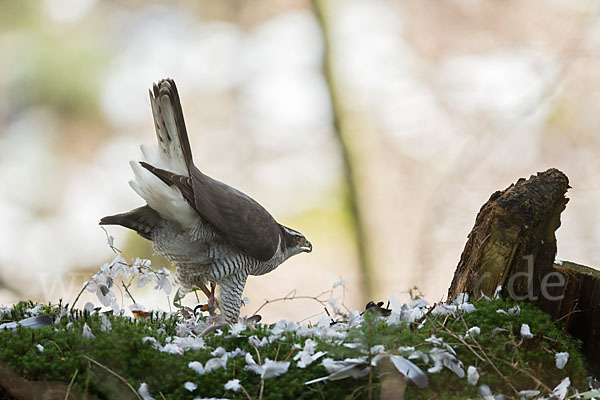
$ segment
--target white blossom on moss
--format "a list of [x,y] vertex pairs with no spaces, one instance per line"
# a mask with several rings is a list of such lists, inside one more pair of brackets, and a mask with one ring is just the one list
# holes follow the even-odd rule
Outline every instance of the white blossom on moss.
[[230,390],[236,392],[240,390],[241,388],[240,380],[238,379],[232,379],[225,383],[224,388],[226,390]]
[[530,339],[534,337],[534,336],[531,332],[530,328],[528,324],[522,324],[520,329],[520,333],[522,337],[526,339]]
[[156,400],[150,395],[149,391],[148,386],[145,382],[142,382],[138,390],[139,395],[141,396],[143,400]]
[[480,377],[476,367],[472,366],[469,366],[467,370],[467,379],[469,383],[470,384],[474,386],[476,385]]
[[556,366],[559,369],[563,369],[566,364],[567,364],[569,357],[569,353],[567,352],[560,352],[555,354]]
[[192,369],[197,373],[200,375],[205,375],[206,372],[202,363],[198,361],[192,361],[188,363],[188,367]]

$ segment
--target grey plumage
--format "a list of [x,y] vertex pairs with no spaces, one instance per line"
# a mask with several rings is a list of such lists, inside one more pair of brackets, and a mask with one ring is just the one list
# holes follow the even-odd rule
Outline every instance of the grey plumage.
[[248,275],[260,275],[270,272],[291,256],[312,250],[312,245],[302,234],[278,223],[258,202],[241,192],[204,174],[194,165],[178,93],[174,82],[169,78],[154,84],[150,97],[157,138],[158,146],[153,148],[142,146],[143,162],[131,164],[136,178],[129,184],[148,204],[126,213],[105,217],[99,223],[103,225],[120,225],[131,229],[152,242],[156,251],[164,255],[177,266],[176,278],[186,292],[197,286],[206,289],[207,282],[220,285],[219,307],[226,320],[231,323],[237,321],[241,304],[241,296]]

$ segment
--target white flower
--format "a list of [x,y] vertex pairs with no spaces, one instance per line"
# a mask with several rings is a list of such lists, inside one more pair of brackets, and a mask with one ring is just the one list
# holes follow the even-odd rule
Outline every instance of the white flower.
[[348,283],[347,280],[342,279],[337,281],[333,284],[332,289],[338,288],[337,287],[346,285]]
[[469,384],[470,384],[474,386],[476,385],[480,377],[478,373],[477,368],[473,366],[469,366],[467,370],[467,376]]
[[228,357],[227,353],[225,355],[219,358],[215,357],[208,360],[205,364],[205,370],[207,373],[217,369],[221,368],[225,369]]
[[94,308],[95,308],[93,303],[89,302],[88,302],[84,305],[83,310],[86,311],[91,314],[94,312]]
[[519,315],[521,312],[520,306],[518,305],[517,305],[509,309],[508,310],[508,314],[512,314]]
[[372,346],[369,352],[370,352],[370,354],[374,355],[385,352],[385,347],[382,345],[374,345],[376,346]]
[[172,342],[180,347],[184,351],[205,349],[205,343],[203,338],[190,335],[191,336],[183,337],[176,336],[172,338]]
[[167,343],[166,345],[159,349],[162,353],[163,352],[170,354],[182,355],[184,354],[184,350],[174,343]]
[[343,314],[337,302],[337,299],[330,297],[327,301],[333,311],[334,316],[335,315],[339,315]]
[[294,357],[294,361],[298,361],[297,366],[300,368],[304,368],[321,357],[327,353],[321,351],[315,354],[315,350],[316,348],[317,342],[309,338],[305,342],[304,348],[301,352],[297,353]]
[[261,378],[266,379],[273,377],[279,376],[286,373],[288,370],[290,363],[289,361],[273,361],[267,358],[264,361],[263,365],[258,365],[254,360],[251,354],[247,353],[245,357],[246,364],[247,364],[244,368],[245,370],[249,370],[261,376]]
[[507,332],[507,329],[497,327],[492,330],[492,336],[494,336],[498,333]]
[[162,348],[162,347],[158,341],[153,337],[145,337],[143,338],[142,339],[142,343],[150,342],[153,348],[157,350],[161,350]]
[[241,388],[240,380],[238,379],[231,379],[233,380],[229,380],[224,386],[224,389],[227,390],[231,390],[235,392],[239,391]]
[[556,363],[556,367],[559,369],[563,369],[566,364],[568,361],[569,357],[569,353],[567,352],[560,352],[555,354]]
[[44,346],[40,345],[42,344],[37,344],[36,346],[38,350],[38,351],[43,352],[44,350]]
[[474,305],[470,303],[461,303],[458,307],[458,309],[468,314],[474,312],[476,309]]
[[259,339],[257,336],[253,335],[249,337],[248,340],[250,344],[257,347],[261,347],[267,344],[268,344],[268,340],[266,337],[262,339]]
[[568,389],[571,383],[569,377],[563,379],[559,385],[553,389],[553,395],[559,399],[562,400],[566,397]]
[[171,283],[169,279],[171,272],[167,269],[165,267],[161,267],[163,268],[155,275],[155,279],[157,284],[155,288],[156,289],[163,290],[168,296],[171,292],[172,288]]
[[86,338],[87,339],[94,339],[95,337],[91,329],[87,324],[85,322],[82,330],[82,337]]
[[144,400],[154,400],[154,399],[150,394],[148,389],[148,385],[144,382],[142,382],[139,387],[138,392],[142,398]]
[[518,392],[520,396],[528,398],[534,397],[540,394],[540,391],[538,390],[522,390]]
[[457,306],[455,305],[442,304],[440,303],[435,306],[431,312],[432,315],[447,315],[455,313],[457,309]]
[[38,304],[32,308],[28,308],[26,309],[26,313],[30,314],[32,316],[37,316],[40,312],[42,308],[42,304]]
[[469,297],[468,293],[462,292],[464,293],[460,293],[457,297],[452,303],[452,304],[457,305],[464,303],[467,303],[469,299]]
[[106,332],[110,332],[112,328],[112,325],[109,318],[105,315],[107,314],[100,314],[101,326],[101,330]]
[[485,385],[481,385],[478,389],[478,392],[482,399],[485,400],[495,400],[495,398],[489,386]]
[[227,354],[227,351],[222,347],[220,346],[215,349],[215,350],[211,352],[211,356],[212,355],[216,357],[221,357],[226,354]]
[[468,337],[472,337],[476,336],[480,334],[480,328],[476,326],[475,327],[469,328],[467,331],[466,336]]
[[188,367],[192,369],[197,373],[200,375],[204,375],[206,371],[205,370],[201,362],[197,361],[191,361],[188,365]]
[[185,382],[184,386],[186,390],[192,392],[197,389],[197,385],[195,383],[188,381],[189,382]]
[[232,326],[231,326],[230,330],[230,334],[236,337],[239,337],[240,333],[244,331],[246,329],[246,325],[239,321]]
[[437,373],[441,371],[443,366],[453,371],[459,378],[463,378],[465,374],[462,368],[463,365],[461,361],[456,358],[455,356],[448,352],[438,348],[435,348],[430,351],[430,355],[434,362],[434,366],[428,369],[428,373]]
[[496,299],[500,298],[500,294],[502,290],[502,286],[500,284],[496,289],[492,297],[494,298],[492,299]]
[[150,280],[150,275],[148,271],[146,270],[139,274],[136,284],[136,287],[139,288],[143,288]]
[[534,337],[535,336],[531,333],[530,328],[528,324],[522,324],[520,331],[521,336],[527,339],[530,339]]

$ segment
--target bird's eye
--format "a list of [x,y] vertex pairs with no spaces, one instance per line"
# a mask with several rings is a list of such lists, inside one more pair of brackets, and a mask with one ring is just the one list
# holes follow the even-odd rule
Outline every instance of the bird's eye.
[[298,236],[296,236],[296,243],[299,244],[300,242],[300,237]]

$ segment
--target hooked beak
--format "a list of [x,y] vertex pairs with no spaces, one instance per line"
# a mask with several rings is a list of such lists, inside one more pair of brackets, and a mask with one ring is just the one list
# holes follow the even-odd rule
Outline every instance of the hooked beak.
[[312,250],[312,244],[307,240],[305,240],[303,245],[299,248],[304,252],[310,253]]

